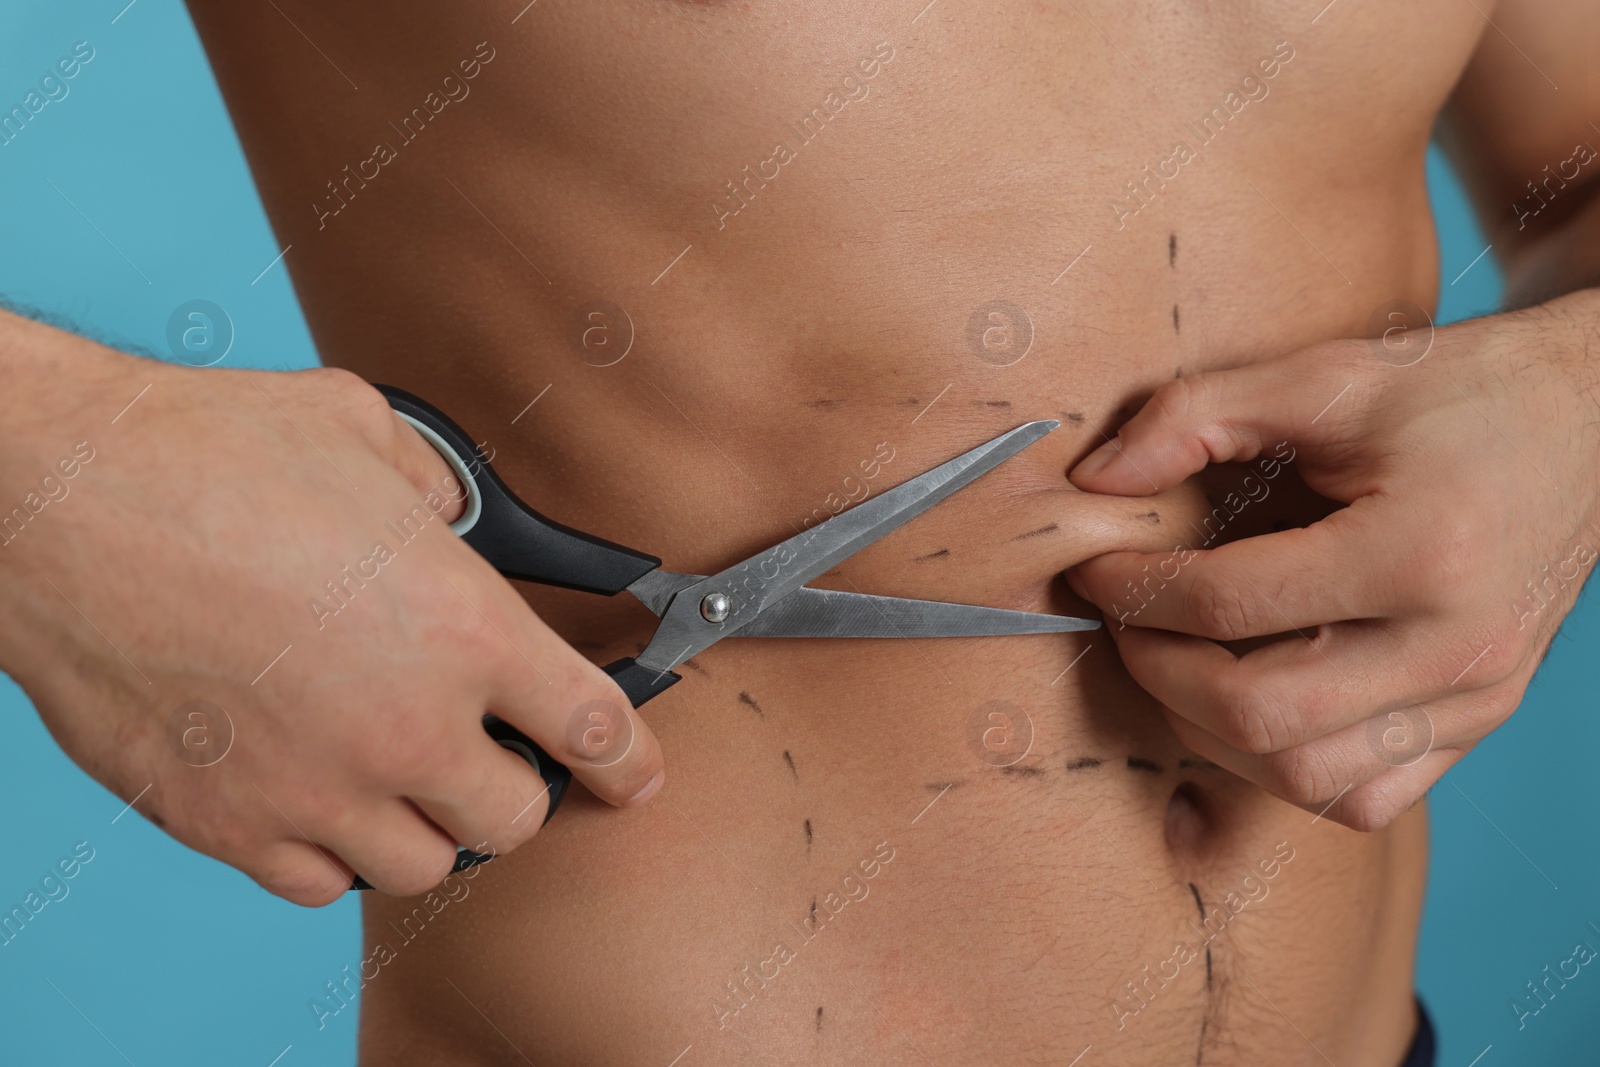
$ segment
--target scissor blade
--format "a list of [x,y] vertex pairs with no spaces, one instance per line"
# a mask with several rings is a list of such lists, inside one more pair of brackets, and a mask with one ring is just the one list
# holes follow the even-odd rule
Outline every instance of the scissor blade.
[[[675,592],[648,647],[636,661],[654,670],[670,670],[698,652],[754,623],[767,609],[862,548],[915,517],[1060,426],[1058,421],[1044,420],[1026,423],[769,549],[759,555]],[[715,592],[728,597],[728,617],[716,624],[708,624],[699,614],[704,597]]]
[[782,542],[758,556],[712,577],[712,581],[727,586],[726,593],[733,599],[735,615],[747,624],[766,607],[802,587],[854,553],[917,516],[1057,428],[1060,424],[1052,419],[1027,423]]
[[704,580],[705,576],[683,574],[657,569],[644,575],[627,587],[627,591],[631,593],[658,617],[665,614],[677,593]]
[[1103,624],[1097,620],[935,601],[922,600],[804,587],[767,609],[756,620],[739,630],[737,637],[927,638],[992,636],[1067,632],[1097,629]]

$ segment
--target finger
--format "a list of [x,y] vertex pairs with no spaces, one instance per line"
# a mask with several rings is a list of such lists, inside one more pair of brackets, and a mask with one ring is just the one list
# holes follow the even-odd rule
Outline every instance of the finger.
[[1121,659],[1133,678],[1165,706],[1242,751],[1262,755],[1284,751],[1364,721],[1379,710],[1414,705],[1448,692],[1451,683],[1441,671],[1440,638],[1417,627],[1397,628],[1389,624],[1371,623],[1325,627],[1309,638],[1288,638],[1240,655],[1205,639],[1151,630],[1113,631]]
[[453,759],[440,760],[445,772],[425,789],[412,789],[411,798],[421,811],[455,841],[476,851],[500,854],[511,851],[539,832],[549,805],[549,787],[524,758],[498,744],[480,729],[472,730],[468,724],[469,736],[462,739],[462,751]]
[[1378,760],[1363,760],[1344,776],[1343,784],[1313,796],[1288,788],[1273,788],[1260,782],[1245,769],[1230,765],[1226,745],[1214,751],[1202,740],[1200,747],[1191,746],[1192,750],[1243,778],[1261,784],[1270,793],[1312,815],[1312,822],[1328,820],[1362,832],[1381,830],[1414,806],[1433,784],[1466,753],[1466,749],[1446,746],[1431,749],[1414,761],[1397,766]]
[[376,807],[342,817],[339,827],[324,834],[322,845],[363,876],[375,890],[394,896],[415,896],[439,884],[452,871],[458,844],[407,800],[396,798],[380,802]]
[[471,560],[450,585],[461,601],[451,607],[476,656],[482,656],[483,669],[475,673],[481,686],[474,694],[479,712],[490,711],[535,742],[604,801],[621,806],[644,804],[664,783],[660,745],[616,683],[576,651],[534,614],[524,599],[480,557],[468,552]]
[[494,713],[530,737],[601,799],[618,806],[636,806],[647,802],[664,784],[663,758],[658,740],[617,685],[602,670],[579,655],[535,615],[507,585],[500,614],[511,620],[510,632],[498,626],[506,640],[502,652],[503,667],[490,682],[489,705]]
[[1242,751],[1189,720],[1166,709],[1166,719],[1180,741],[1193,752],[1281,799],[1316,814],[1341,794],[1385,772],[1389,768],[1346,736],[1324,738],[1313,744],[1265,755]]
[[1208,464],[1251,460],[1269,450],[1281,462],[1290,462],[1296,447],[1316,448],[1327,440],[1339,422],[1318,417],[1333,400],[1353,408],[1361,404],[1363,389],[1353,370],[1354,361],[1329,357],[1338,348],[1325,345],[1312,350],[1235,369],[1181,377],[1164,384],[1112,440],[1101,445],[1070,472],[1069,479],[1082,488],[1097,492],[1137,495],[1171,487]]
[[1323,816],[1358,831],[1369,832],[1383,829],[1414,806],[1441,777],[1465,755],[1468,748],[1437,747],[1415,763],[1389,769],[1383,774],[1341,796],[1323,812]]
[[352,869],[335,854],[304,840],[283,840],[274,842],[250,857],[224,860],[245,873],[270,893],[302,906],[321,907],[337,899],[350,889],[354,876]]
[[317,368],[279,377],[287,384],[298,385],[310,401],[324,405],[328,418],[355,431],[371,450],[405,477],[422,494],[436,489],[444,494],[444,509],[434,508],[435,513],[445,513],[448,521],[454,521],[463,509],[465,493],[452,467],[420,433],[394,410],[381,392],[353,373],[338,368]]
[[[1336,819],[1356,828],[1373,829],[1378,826],[1358,826],[1349,819],[1375,819],[1380,813],[1390,818],[1407,808],[1417,797],[1402,798],[1391,792],[1396,784],[1411,780],[1411,775],[1393,775],[1425,762],[1437,751],[1466,752],[1485,734],[1483,696],[1464,693],[1457,697],[1381,712],[1361,722],[1309,743],[1266,755],[1243,752],[1191,722],[1168,712],[1168,721],[1181,741],[1195,752],[1286,801],[1320,816],[1347,797],[1386,798],[1388,805],[1348,806]],[[1377,794],[1367,788],[1382,778],[1390,783]]]
[[422,494],[437,494],[438,500],[446,506],[438,513],[448,522],[455,522],[465,511],[467,492],[455,470],[437,449],[397,413],[392,413],[395,422],[394,449],[391,460],[396,468]]
[[526,689],[498,693],[494,706],[497,714],[526,733],[600,798],[616,806],[637,806],[646,803],[664,784],[663,757],[656,737],[621,692],[599,668],[585,662],[568,670],[566,680],[555,679],[555,691],[567,695],[552,700],[549,695]]
[[1074,589],[1124,626],[1152,627],[1221,640],[1236,640],[1316,627],[1321,624],[1387,616],[1412,605],[1402,598],[1408,585],[1396,575],[1412,573],[1411,546],[1420,542],[1395,526],[1396,518],[1386,512],[1382,496],[1367,496],[1309,526],[1249,538],[1210,549],[1173,548],[1159,553],[1115,552],[1083,562],[1068,577]]

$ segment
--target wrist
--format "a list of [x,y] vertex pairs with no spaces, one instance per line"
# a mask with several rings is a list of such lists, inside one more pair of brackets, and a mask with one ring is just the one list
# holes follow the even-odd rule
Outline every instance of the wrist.
[[31,476],[29,469],[69,437],[80,441],[85,434],[107,425],[134,393],[117,400],[139,375],[138,368],[159,366],[58,329],[6,311],[0,311],[0,381],[7,383],[0,396],[0,490],[13,489],[18,478],[27,481]]
[[1588,403],[1596,422],[1585,423],[1585,427],[1600,424],[1600,288],[1590,288],[1569,293],[1531,309],[1526,314],[1539,317],[1530,320],[1532,331],[1528,348],[1536,352],[1549,352],[1573,383],[1576,393]]
[[21,565],[28,543],[42,539],[38,527],[50,526],[48,511],[59,509],[116,429],[110,421],[137,392],[140,360],[71,334],[6,312],[0,312],[0,379],[7,386],[0,393],[0,537],[0,570],[10,571]]
[[1587,498],[1584,502],[1584,511],[1592,525],[1600,521],[1600,342],[1600,289],[1587,289],[1568,294],[1534,309],[1532,313],[1545,312],[1545,317],[1534,324],[1527,350],[1550,353],[1550,361],[1558,367],[1579,408],[1575,416],[1563,416],[1562,420],[1571,428],[1567,447],[1582,455],[1584,460],[1579,470],[1588,475]]

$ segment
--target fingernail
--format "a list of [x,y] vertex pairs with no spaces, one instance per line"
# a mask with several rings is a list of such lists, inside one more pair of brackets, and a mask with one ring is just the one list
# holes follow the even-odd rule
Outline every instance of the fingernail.
[[1120,438],[1115,438],[1104,443],[1088,456],[1069,473],[1069,478],[1078,479],[1090,479],[1102,472],[1121,452]]
[[643,787],[625,802],[625,806],[635,806],[642,805],[658,792],[664,783],[665,775],[664,769],[658,771]]

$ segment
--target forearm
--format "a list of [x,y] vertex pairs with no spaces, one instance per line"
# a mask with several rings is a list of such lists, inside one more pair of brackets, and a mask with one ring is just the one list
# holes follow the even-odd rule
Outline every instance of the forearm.
[[[64,421],[76,417],[71,413],[92,408],[99,394],[126,379],[139,359],[64,330],[5,310],[0,304],[0,379],[6,383],[0,394],[0,487],[5,487],[37,438],[74,432]],[[117,413],[115,409],[106,413],[107,421]]]
[[[45,476],[63,477],[60,458],[70,453],[74,445],[89,438],[93,444],[116,431],[112,421],[137,394],[143,383],[153,380],[163,365],[136,358],[71,333],[0,310],[0,379],[6,386],[0,393],[0,519],[14,514],[15,506],[25,501],[29,493],[39,489]],[[11,539],[0,529],[0,552]]]
[[118,428],[110,422],[139,389],[134,380],[141,361],[70,333],[0,310],[0,433],[0,609],[0,667],[18,679],[31,676],[33,666],[59,659],[61,625],[52,618],[50,598],[60,597],[42,579],[68,585],[82,568],[62,568],[55,553],[72,529],[86,518],[81,495],[87,486],[92,497]]
[[7,385],[0,393],[0,542],[0,568],[6,567],[6,550],[56,496],[65,496],[68,486],[61,480],[75,478],[83,460],[69,461],[75,445],[110,428],[110,421],[117,413],[116,396],[126,391],[134,359],[70,333],[0,310],[0,377]]

